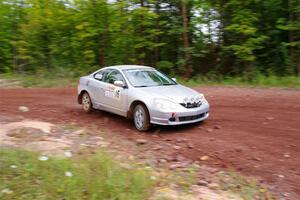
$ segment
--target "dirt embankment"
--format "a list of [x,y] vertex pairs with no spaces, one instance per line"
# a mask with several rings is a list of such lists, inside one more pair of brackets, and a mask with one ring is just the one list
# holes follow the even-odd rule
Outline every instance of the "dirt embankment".
[[[300,199],[300,92],[289,90],[208,87],[196,88],[205,94],[211,105],[211,117],[205,123],[176,127],[156,127],[150,132],[141,134],[136,131],[130,121],[118,116],[101,111],[86,115],[76,101],[76,90],[72,88],[34,89],[0,89],[0,120],[5,121],[1,116],[7,116],[21,119],[25,118],[46,121],[56,123],[73,122],[83,126],[98,126],[111,130],[113,134],[119,134],[133,140],[140,137],[160,147],[156,150],[163,159],[181,155],[192,160],[198,160],[202,163],[210,165],[214,167],[238,170],[243,174],[257,177],[260,181],[272,186],[271,190],[286,199]],[[18,110],[18,106],[26,106],[31,110],[22,113]],[[202,156],[207,156],[210,158],[201,160]]]

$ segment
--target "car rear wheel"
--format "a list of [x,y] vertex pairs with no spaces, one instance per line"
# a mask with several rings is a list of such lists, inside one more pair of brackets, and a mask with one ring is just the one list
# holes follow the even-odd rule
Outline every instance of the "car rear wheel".
[[92,109],[92,103],[90,97],[86,91],[82,96],[82,105],[83,109],[86,113],[90,113]]
[[143,105],[142,104],[138,104],[134,109],[133,115],[134,123],[135,127],[140,131],[145,131],[149,130],[150,126],[150,122],[149,115],[147,108]]

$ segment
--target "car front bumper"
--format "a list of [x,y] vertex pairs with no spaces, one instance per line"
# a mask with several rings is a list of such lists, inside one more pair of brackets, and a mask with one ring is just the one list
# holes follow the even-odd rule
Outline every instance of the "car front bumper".
[[205,120],[209,117],[209,104],[206,102],[197,108],[188,108],[190,109],[183,108],[183,109],[179,111],[169,112],[162,112],[155,110],[154,111],[150,111],[151,120],[149,121],[153,124],[164,125],[179,125],[193,123]]

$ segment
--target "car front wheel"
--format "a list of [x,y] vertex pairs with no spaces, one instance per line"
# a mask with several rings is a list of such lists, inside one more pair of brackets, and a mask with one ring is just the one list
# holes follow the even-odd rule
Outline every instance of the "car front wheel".
[[138,104],[134,109],[133,115],[135,127],[140,131],[145,131],[149,130],[150,126],[150,121],[148,112],[147,108],[143,105],[142,104]]
[[82,96],[82,105],[83,109],[86,113],[90,113],[92,109],[92,103],[90,97],[86,91]]

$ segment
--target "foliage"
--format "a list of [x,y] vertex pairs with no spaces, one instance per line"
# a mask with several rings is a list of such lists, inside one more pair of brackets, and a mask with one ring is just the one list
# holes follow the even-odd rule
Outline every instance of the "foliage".
[[103,154],[97,154],[91,157],[63,158],[50,157],[47,161],[40,161],[37,153],[2,148],[0,151],[1,156],[0,159],[0,198],[4,200],[7,199],[94,199],[118,199],[123,200],[148,199],[152,186],[152,182],[149,177],[149,173],[145,171],[137,169],[125,169],[121,167],[107,155]]
[[166,61],[159,61],[156,66],[158,69],[165,73],[172,74],[172,69],[174,68],[174,64],[172,62]]
[[262,43],[267,37],[261,34],[258,34],[258,28],[256,27],[256,23],[259,22],[259,15],[249,8],[250,1],[245,1],[241,2],[237,0],[230,0],[225,6],[231,9],[236,7],[236,12],[232,13],[232,17],[230,25],[225,27],[225,31],[228,31],[231,36],[232,40],[236,40],[229,45],[224,47],[227,49],[232,50],[234,55],[239,59],[243,61],[255,61],[256,58],[254,54],[254,50],[262,48]]
[[25,72],[52,71],[63,68],[78,74],[109,65],[124,64],[141,64],[155,66],[170,73],[189,76],[214,72],[225,76],[240,75],[246,73],[261,73],[268,76],[270,71],[278,76],[295,75],[300,73],[300,30],[299,19],[300,5],[299,1],[293,0],[286,1],[282,0],[190,0],[186,1],[170,0],[121,0],[117,1],[95,0],[0,0],[0,73],[11,72]]

